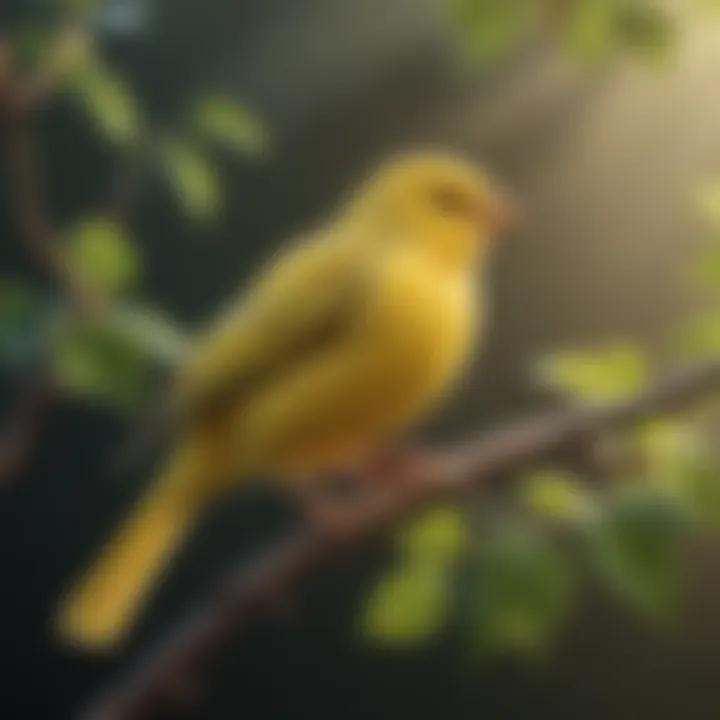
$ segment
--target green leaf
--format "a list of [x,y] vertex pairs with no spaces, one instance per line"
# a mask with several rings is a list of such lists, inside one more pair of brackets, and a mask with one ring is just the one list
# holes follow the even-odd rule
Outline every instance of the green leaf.
[[112,293],[124,291],[135,285],[139,278],[141,269],[141,260],[131,240],[122,227],[109,219],[101,217],[90,217],[79,222],[71,232],[68,241],[68,253],[71,262],[86,282],[97,289]]
[[449,0],[449,18],[452,26],[458,34],[469,58],[476,61],[484,62],[498,58],[514,48],[531,27],[536,13],[536,6],[534,0]]
[[710,398],[705,408],[695,408],[692,418],[673,418],[655,419],[637,428],[634,432],[638,448],[642,452],[645,462],[647,475],[657,487],[668,492],[670,498],[692,513],[700,521],[714,524],[720,522],[720,458],[712,451],[717,423],[717,400]]
[[720,231],[720,180],[713,180],[705,183],[698,189],[696,201],[699,213],[709,229],[716,231]]
[[697,432],[691,423],[676,418],[657,418],[643,424],[634,430],[634,442],[643,460],[645,474],[656,484],[677,494],[684,493],[684,484],[687,468],[699,451]]
[[53,364],[56,377],[61,387],[72,394],[102,401],[124,409],[131,409],[147,395],[156,370],[163,365],[177,365],[187,352],[188,340],[170,317],[154,308],[135,303],[115,304],[99,319],[65,318],[57,333],[53,353]]
[[141,125],[139,113],[133,93],[129,87],[120,76],[109,69],[97,55],[91,54],[72,76],[72,87],[76,96],[81,101],[86,112],[98,129],[109,141],[118,146],[127,147],[137,143],[141,133]]
[[245,107],[229,99],[218,97],[208,97],[198,103],[194,112],[193,121],[197,130],[208,139],[236,152],[243,154],[259,154],[267,150],[269,144],[267,135],[261,122]]
[[133,347],[145,355],[163,364],[177,365],[186,356],[190,341],[170,316],[156,309],[147,306],[127,304],[112,309],[108,323]]
[[413,645],[430,639],[442,629],[447,615],[449,590],[449,579],[443,566],[432,563],[419,563],[403,569],[400,573],[391,575],[380,581],[374,589],[366,605],[362,626],[365,637],[373,642],[385,645]]
[[61,389],[71,394],[97,400],[125,410],[133,408],[147,393],[151,377],[151,366],[146,356],[105,322],[68,318],[58,334],[53,351],[53,365],[55,378]]
[[470,617],[477,646],[483,653],[516,652],[535,654],[544,651],[569,613],[572,588],[569,568],[562,554],[540,533],[526,528],[502,527],[494,531],[486,540],[480,552],[476,581],[471,596]]
[[7,363],[18,364],[26,362],[38,353],[48,339],[51,322],[51,309],[47,301],[43,298],[31,287],[17,280],[5,279],[0,281],[0,360]]
[[440,630],[446,617],[453,561],[469,541],[465,519],[455,510],[448,508],[435,508],[425,512],[400,531],[398,538],[403,554],[400,570],[384,578],[376,587],[367,604],[363,626],[365,635],[369,638],[385,644],[412,644],[428,639]]
[[621,5],[622,0],[576,0],[569,7],[564,33],[564,41],[569,52],[582,63],[596,64],[606,60],[613,55],[617,47],[616,22],[618,9]]
[[437,508],[426,512],[419,518],[410,523],[400,534],[399,539],[406,559],[426,561],[430,558],[441,560],[451,559],[459,554],[468,542],[468,530],[465,520],[458,511],[448,508]]
[[521,494],[524,504],[534,512],[541,516],[556,520],[574,522],[583,521],[590,517],[594,510],[593,498],[582,485],[577,477],[557,471],[537,471],[525,479],[521,486]]
[[648,0],[575,0],[569,7],[564,29],[565,45],[574,57],[584,63],[595,64],[609,60],[623,49],[643,59],[654,62],[668,58],[676,43],[676,22],[667,10]]
[[61,85],[76,81],[81,73],[92,68],[94,64],[100,62],[96,55],[97,50],[91,33],[85,27],[77,27],[73,30],[66,30],[48,39],[42,48],[43,54],[42,58],[38,60],[43,66],[52,68],[56,81]]
[[608,402],[617,400],[636,393],[642,389],[646,383],[648,372],[645,359],[637,349],[629,345],[617,344],[609,347],[587,350],[566,351],[547,356],[540,362],[537,375],[542,385],[586,402]]
[[161,150],[161,158],[163,166],[176,192],[178,198],[184,209],[192,219],[207,222],[218,214],[221,208],[221,190],[216,171],[202,151],[188,142],[178,139],[172,139],[165,142]]
[[615,21],[616,33],[621,44],[643,59],[651,61],[663,61],[670,57],[676,45],[677,36],[676,27],[676,22],[666,9],[655,3],[640,0],[626,1],[619,8]]
[[606,515],[590,533],[590,550],[596,569],[607,587],[632,608],[655,623],[667,624],[678,605],[681,582],[683,543],[685,537],[687,516],[681,507],[666,495],[647,488],[634,488],[618,495],[607,509]]

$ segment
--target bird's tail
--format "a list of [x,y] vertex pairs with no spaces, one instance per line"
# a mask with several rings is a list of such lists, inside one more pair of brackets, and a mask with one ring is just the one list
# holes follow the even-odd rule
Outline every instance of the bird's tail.
[[208,489],[216,484],[217,467],[209,463],[208,450],[200,444],[185,442],[170,458],[162,475],[123,523],[99,556],[61,602],[55,621],[57,630],[63,639],[88,650],[101,651],[111,649],[122,641],[133,625],[158,576],[164,569],[193,526],[195,518],[211,498]]

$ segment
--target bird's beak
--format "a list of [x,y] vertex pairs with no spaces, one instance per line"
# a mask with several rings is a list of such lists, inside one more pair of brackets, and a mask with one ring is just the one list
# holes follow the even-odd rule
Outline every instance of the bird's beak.
[[515,229],[520,225],[521,217],[519,208],[513,196],[506,189],[495,187],[488,192],[481,215],[481,221],[483,226],[492,236],[497,237]]

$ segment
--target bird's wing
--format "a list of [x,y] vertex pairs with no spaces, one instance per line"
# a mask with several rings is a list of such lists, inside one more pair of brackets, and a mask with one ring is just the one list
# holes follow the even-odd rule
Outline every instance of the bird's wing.
[[179,374],[175,388],[181,416],[190,421],[211,415],[253,393],[286,370],[320,352],[347,332],[359,310],[369,278],[367,253],[360,253],[350,244],[322,240],[301,243],[279,257],[248,291],[239,297],[199,341],[191,358]]

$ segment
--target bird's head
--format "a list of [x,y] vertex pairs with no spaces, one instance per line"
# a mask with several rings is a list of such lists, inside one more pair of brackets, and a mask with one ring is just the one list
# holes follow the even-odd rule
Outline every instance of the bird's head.
[[369,222],[378,234],[417,244],[432,254],[433,258],[444,264],[463,266],[470,264],[492,240],[512,226],[516,218],[516,211],[508,196],[497,187],[482,171],[471,164],[453,156],[440,153],[425,152],[406,155],[387,162],[372,176],[351,205],[351,214],[366,226]]

